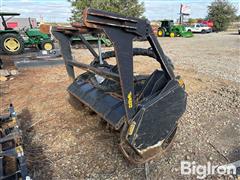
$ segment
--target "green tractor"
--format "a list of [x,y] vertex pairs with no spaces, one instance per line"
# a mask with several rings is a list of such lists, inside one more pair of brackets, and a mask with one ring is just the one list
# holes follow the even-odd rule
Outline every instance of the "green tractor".
[[[23,30],[23,35],[24,33],[25,38],[22,37],[20,31],[18,31],[8,27],[7,22],[9,20],[14,16],[18,16],[21,14],[17,13],[2,13],[1,11],[0,16],[2,21],[3,29],[0,30],[0,52],[3,53],[10,55],[15,55],[23,53],[25,47],[36,47],[42,50],[52,50],[54,47],[53,41],[51,39],[49,35],[41,33],[38,29],[34,28],[33,29],[31,24],[30,23],[30,28],[26,29]],[[5,17],[10,17],[6,19],[5,18]]]
[[187,37],[185,38],[191,37],[193,36],[192,32],[190,32],[186,31],[185,27],[182,25],[174,25],[174,24],[173,20],[163,20],[162,22],[161,20],[161,25],[158,29],[158,31],[157,35],[160,37],[168,36],[172,38],[175,37]]
[[[112,46],[112,43],[107,37],[103,36],[99,36],[99,37],[89,34],[85,34],[81,35],[83,36],[85,40],[89,42],[93,47],[98,47],[99,40],[100,42],[103,46],[108,47]],[[80,37],[76,36],[75,36],[70,39],[71,45],[75,46],[76,47],[82,47],[81,44],[83,45],[83,43],[81,43],[81,40],[82,41]],[[80,46],[79,44],[80,43]]]
[[24,35],[26,35],[26,38],[24,42],[25,47],[36,47],[41,50],[45,50],[49,51],[54,49],[54,45],[53,41],[50,36],[50,35],[43,33],[37,28],[33,28],[30,18],[29,17],[29,22],[30,28],[29,28],[26,30],[24,30]]

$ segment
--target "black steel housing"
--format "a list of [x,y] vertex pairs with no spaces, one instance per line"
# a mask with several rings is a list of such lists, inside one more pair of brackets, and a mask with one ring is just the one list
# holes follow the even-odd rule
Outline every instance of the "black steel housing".
[[[69,93],[98,113],[104,119],[116,129],[119,130],[125,125],[129,131],[124,132],[125,139],[132,148],[142,157],[146,157],[148,153],[160,148],[165,140],[176,130],[178,120],[185,111],[187,98],[185,90],[179,80],[175,77],[172,66],[169,64],[169,60],[163,51],[158,41],[153,32],[148,20],[127,17],[116,14],[94,9],[85,9],[83,17],[83,26],[75,25],[71,28],[54,27],[52,31],[53,35],[59,40],[68,75],[73,79],[73,83],[68,88]],[[117,64],[115,67],[101,65],[99,56],[81,34],[87,29],[87,33],[102,30],[112,42],[114,47],[114,53],[111,55],[116,57]],[[160,68],[140,81],[136,81],[133,72],[133,55],[146,54],[159,62]],[[95,58],[90,65],[79,62],[73,59],[69,40],[71,36],[78,34],[83,42]],[[140,38],[147,39],[151,47],[147,50],[138,50],[133,48],[133,39]],[[74,67],[82,68],[87,72],[76,77],[74,71]],[[116,92],[110,92],[103,88],[104,84],[108,86],[114,86],[118,92],[116,97]],[[98,84],[92,82],[92,79],[96,79],[96,74],[106,79]],[[101,58],[106,62],[104,58],[106,54],[102,53]]]

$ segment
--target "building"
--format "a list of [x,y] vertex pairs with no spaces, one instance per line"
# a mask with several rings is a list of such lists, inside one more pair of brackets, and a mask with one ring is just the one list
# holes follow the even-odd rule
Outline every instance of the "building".
[[[10,28],[12,28],[16,30],[20,30],[24,28],[30,28],[29,18],[12,18],[8,20],[8,16],[7,18],[5,18],[7,25]],[[37,27],[37,23],[36,18],[31,18],[30,20],[33,27]],[[2,20],[0,18],[0,29],[2,30],[4,29],[2,24]]]

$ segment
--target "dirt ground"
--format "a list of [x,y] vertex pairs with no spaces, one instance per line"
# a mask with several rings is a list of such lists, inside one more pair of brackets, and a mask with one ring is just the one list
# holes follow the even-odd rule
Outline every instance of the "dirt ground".
[[[7,104],[13,101],[23,130],[25,149],[30,174],[33,179],[112,179],[145,179],[145,172],[144,165],[133,165],[126,161],[118,148],[118,133],[109,131],[100,118],[84,107],[74,108],[68,103],[68,94],[66,89],[70,83],[63,65],[50,68],[21,69],[19,75],[12,80],[1,83],[1,112],[6,111]],[[214,165],[226,164],[240,159],[240,91],[240,36],[229,33],[214,33],[210,34],[199,34],[192,38],[158,38],[165,52],[172,60],[175,66],[175,73],[181,75],[185,82],[188,95],[188,103],[186,112],[181,119],[173,146],[168,153],[160,156],[149,163],[149,176],[150,180],[161,179],[197,179],[194,175],[186,176],[180,175],[180,164],[182,160],[194,161],[198,164],[205,165],[210,162]],[[139,73],[146,73],[158,68],[158,64],[148,60],[147,58],[140,57],[136,60],[134,72]],[[85,61],[90,61],[89,53],[84,49],[74,50],[76,60],[80,58]],[[148,44],[144,42],[136,42],[134,46],[147,48]],[[223,179],[225,177],[208,176],[208,179]]]

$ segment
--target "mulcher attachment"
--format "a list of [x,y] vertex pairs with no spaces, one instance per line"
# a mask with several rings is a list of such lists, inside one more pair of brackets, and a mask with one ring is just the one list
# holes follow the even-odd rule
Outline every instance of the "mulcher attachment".
[[30,180],[30,177],[28,176],[28,172],[26,164],[26,160],[24,154],[22,144],[22,133],[18,126],[16,118],[16,114],[12,105],[10,105],[9,112],[9,114],[7,115],[0,116],[0,148],[1,152],[0,157],[0,179],[13,180],[21,179],[26,180],[26,179]]
[[[93,9],[86,9],[83,14],[83,24],[74,23],[71,27],[54,27],[52,33],[59,41],[69,77],[73,78],[73,82],[68,89],[69,93],[101,116],[106,121],[116,129],[121,131],[120,140],[120,147],[125,156],[131,161],[135,163],[142,163],[151,159],[160,152],[166,150],[169,146],[176,132],[178,120],[184,112],[186,107],[186,95],[183,82],[180,78],[176,78],[174,74],[172,65],[169,59],[164,53],[147,20],[126,17],[116,14]],[[96,53],[94,50],[81,34],[87,32],[100,33],[104,32],[114,45],[114,51]],[[80,37],[86,46],[94,56],[94,60],[89,64],[84,64],[73,59],[69,39],[77,35]],[[145,76],[142,75],[134,76],[133,69],[133,56],[148,56],[156,60],[160,65],[159,69],[153,70],[152,74]],[[133,39],[140,38],[147,39],[151,46],[149,49],[133,48]],[[75,78],[74,67],[80,68],[86,71]],[[107,62],[110,57],[116,57],[116,65],[111,65]]]

